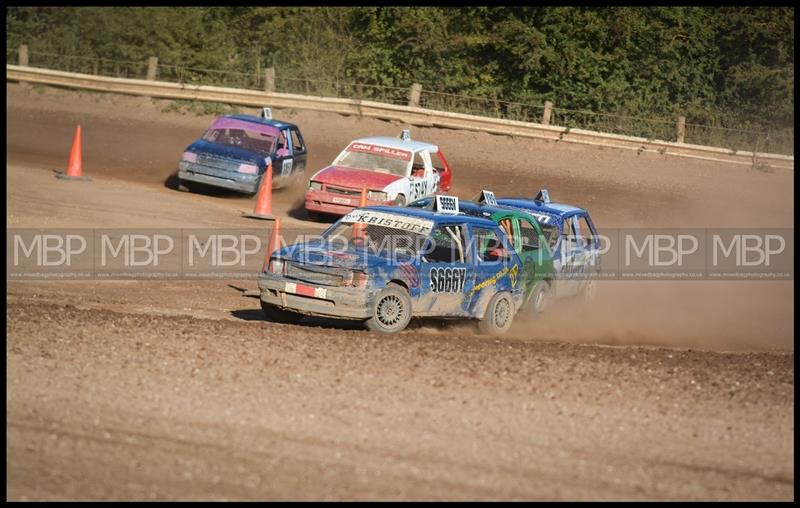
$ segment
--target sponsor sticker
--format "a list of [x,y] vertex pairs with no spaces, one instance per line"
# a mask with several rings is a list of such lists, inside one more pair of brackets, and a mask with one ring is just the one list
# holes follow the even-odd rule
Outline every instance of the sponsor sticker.
[[395,215],[381,212],[360,210],[354,210],[344,216],[341,220],[346,223],[363,223],[369,225],[377,225],[421,234],[425,235],[429,234],[433,226],[433,221],[400,215]]
[[402,150],[376,145],[361,143],[351,143],[347,150],[349,151],[371,153],[392,158],[408,161],[412,160],[412,155],[410,151]]
[[438,267],[430,269],[430,287],[431,291],[439,293],[462,293],[466,279],[467,268]]

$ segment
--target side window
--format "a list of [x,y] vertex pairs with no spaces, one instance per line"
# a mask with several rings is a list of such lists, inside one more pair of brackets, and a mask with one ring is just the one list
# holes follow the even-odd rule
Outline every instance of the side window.
[[303,141],[302,137],[300,133],[296,128],[292,128],[291,133],[292,145],[295,153],[299,152],[303,152],[306,150]]
[[540,223],[540,226],[549,246],[550,250],[552,251],[554,250],[559,237],[559,232],[557,227],[553,225]]
[[563,236],[567,246],[571,248],[577,245],[577,232],[575,228],[574,217],[569,217],[564,220],[563,227]]
[[479,262],[493,262],[502,261],[510,259],[510,255],[504,244],[503,240],[498,236],[495,230],[483,228],[473,228],[473,236],[475,243],[477,256]]
[[523,252],[527,252],[536,250],[540,248],[539,237],[535,228],[532,223],[524,219],[519,220],[520,237]]
[[423,251],[423,261],[433,263],[463,263],[467,261],[466,252],[466,245],[465,226],[456,224],[454,225],[442,225],[438,226],[433,230]]
[[515,244],[514,239],[513,223],[511,218],[507,218],[499,221],[499,225],[509,239],[510,243],[513,245]]
[[586,216],[582,216],[578,219],[582,240],[585,247],[589,247],[595,244],[595,236],[589,223]]
[[432,165],[435,171],[440,172],[444,171],[445,168],[438,153],[434,152],[430,152],[430,157]]
[[287,150],[288,152],[288,146],[286,134],[289,131],[281,130],[278,138],[277,149],[277,155],[280,156],[288,155]]
[[420,178],[425,175],[425,166],[424,161],[421,155],[421,152],[416,152],[414,155],[411,177]]

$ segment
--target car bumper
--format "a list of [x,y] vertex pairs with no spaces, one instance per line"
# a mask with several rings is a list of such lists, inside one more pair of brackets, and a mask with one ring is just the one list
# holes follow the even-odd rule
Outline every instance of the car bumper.
[[288,310],[303,314],[348,319],[364,319],[370,317],[374,293],[369,290],[350,287],[336,287],[308,284],[263,272],[259,277],[258,284],[261,294],[260,298],[264,302]]
[[[181,163],[179,167],[178,176],[181,180],[185,180],[228,189],[250,194],[254,194],[258,191],[261,178],[259,175],[247,174],[207,167],[197,164],[191,164]],[[273,189],[285,187],[289,182],[291,175],[273,176]]]
[[[305,197],[305,207],[307,211],[319,212],[337,215],[345,215],[354,209],[359,207],[360,199],[360,195],[350,197],[346,195],[324,191],[317,191],[307,190]],[[367,200],[366,206],[371,206],[386,205],[390,206],[395,203],[391,201],[381,201]]]

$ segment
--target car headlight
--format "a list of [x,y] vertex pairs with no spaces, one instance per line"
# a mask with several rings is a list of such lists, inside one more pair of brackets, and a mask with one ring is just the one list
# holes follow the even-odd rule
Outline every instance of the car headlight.
[[181,160],[184,161],[192,163],[196,163],[198,155],[195,153],[187,151],[186,151],[184,152],[183,152]]
[[368,194],[368,199],[372,201],[385,201],[389,198],[388,197],[386,192],[378,191],[369,191]]
[[322,183],[314,181],[310,181],[309,184],[309,189],[316,190],[322,190]]
[[257,174],[258,172],[258,168],[256,165],[250,164],[240,164],[238,168],[238,172],[240,173],[247,174]]

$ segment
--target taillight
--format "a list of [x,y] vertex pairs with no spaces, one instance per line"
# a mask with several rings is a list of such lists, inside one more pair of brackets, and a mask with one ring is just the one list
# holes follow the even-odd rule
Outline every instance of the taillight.
[[268,269],[270,273],[284,275],[285,273],[285,266],[283,260],[272,258],[269,263],[269,267]]
[[257,174],[258,172],[258,168],[256,165],[248,164],[240,164],[238,171],[239,173],[250,174]]

